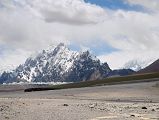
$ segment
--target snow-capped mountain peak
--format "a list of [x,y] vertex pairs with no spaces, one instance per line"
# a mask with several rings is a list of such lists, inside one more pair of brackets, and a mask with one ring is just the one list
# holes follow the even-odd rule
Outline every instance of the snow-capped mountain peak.
[[[91,55],[89,51],[81,52],[71,51],[67,46],[62,43],[56,46],[57,47],[52,46],[45,50],[43,50],[35,56],[33,56],[27,59],[24,64],[20,65],[12,72],[8,73],[9,77],[6,80],[6,82],[10,82],[18,80],[22,80],[30,82],[40,82],[61,81],[81,81],[85,80],[101,78],[107,75],[111,70],[107,64],[102,64],[99,59],[98,60],[95,56]],[[4,75],[7,76],[7,73]],[[2,76],[3,78],[3,73]]]
[[129,62],[125,63],[124,68],[127,69],[131,69],[135,71],[138,71],[144,68],[152,63],[154,61],[151,59],[147,60],[135,60],[127,61]]

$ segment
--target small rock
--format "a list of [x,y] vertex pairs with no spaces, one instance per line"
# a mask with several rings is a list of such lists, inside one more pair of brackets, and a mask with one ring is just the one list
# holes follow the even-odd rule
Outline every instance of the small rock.
[[0,107],[0,111],[4,111],[8,109],[9,107],[10,106],[2,105]]
[[90,103],[89,108],[93,108],[98,105],[97,104],[97,103],[93,104],[91,104]]
[[147,107],[142,107],[142,109],[147,109]]
[[155,111],[155,109],[150,110],[153,111]]
[[68,104],[63,104],[63,106],[68,106]]
[[103,111],[107,108],[99,108],[99,110]]
[[120,99],[117,99],[117,101],[120,101]]
[[5,109],[1,108],[0,107],[0,111],[3,111]]
[[131,115],[131,117],[135,117],[135,115]]
[[7,116],[5,116],[5,119],[9,119],[9,117]]

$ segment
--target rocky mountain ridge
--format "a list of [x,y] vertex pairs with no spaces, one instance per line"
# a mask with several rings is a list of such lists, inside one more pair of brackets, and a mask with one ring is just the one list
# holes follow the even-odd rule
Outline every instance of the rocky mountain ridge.
[[43,51],[35,56],[31,57],[26,60],[24,64],[20,65],[14,70],[11,72],[3,72],[3,73],[0,78],[0,83],[21,82],[19,81],[28,82],[64,82],[74,82],[91,80],[100,79],[107,77],[112,70],[109,67],[107,63],[101,63],[100,60],[95,57],[95,56],[91,55],[89,51],[81,52],[72,51],[68,48],[62,43],[60,43],[57,47],[53,47],[49,49]]

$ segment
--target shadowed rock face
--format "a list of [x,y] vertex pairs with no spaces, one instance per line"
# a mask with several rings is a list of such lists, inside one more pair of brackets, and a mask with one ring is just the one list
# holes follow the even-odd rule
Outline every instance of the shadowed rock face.
[[74,66],[72,67],[70,72],[68,73],[66,73],[66,81],[74,81],[72,82],[81,81],[91,80],[100,79],[106,77],[107,77],[108,73],[112,71],[111,70],[108,65],[107,63],[102,64],[98,59],[94,60],[88,51],[87,52],[83,52],[80,56],[80,60],[79,58],[78,60],[74,62]]
[[69,50],[64,44],[60,44],[56,47],[53,47],[49,49],[45,50],[33,57],[28,58],[24,64],[20,65],[13,71],[8,73],[6,72],[3,73],[0,78],[0,83],[21,82],[19,81],[34,82],[49,82],[53,81],[58,82],[64,81],[71,82],[85,81],[89,80],[100,79],[108,76],[108,75],[111,71],[107,63],[101,63],[99,59],[89,53],[89,51],[83,52],[77,52]]

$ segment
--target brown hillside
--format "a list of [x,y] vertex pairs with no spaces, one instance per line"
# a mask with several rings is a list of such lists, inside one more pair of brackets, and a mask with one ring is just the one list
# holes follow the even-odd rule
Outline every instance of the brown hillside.
[[159,59],[157,60],[145,68],[137,72],[138,73],[146,73],[159,72]]

